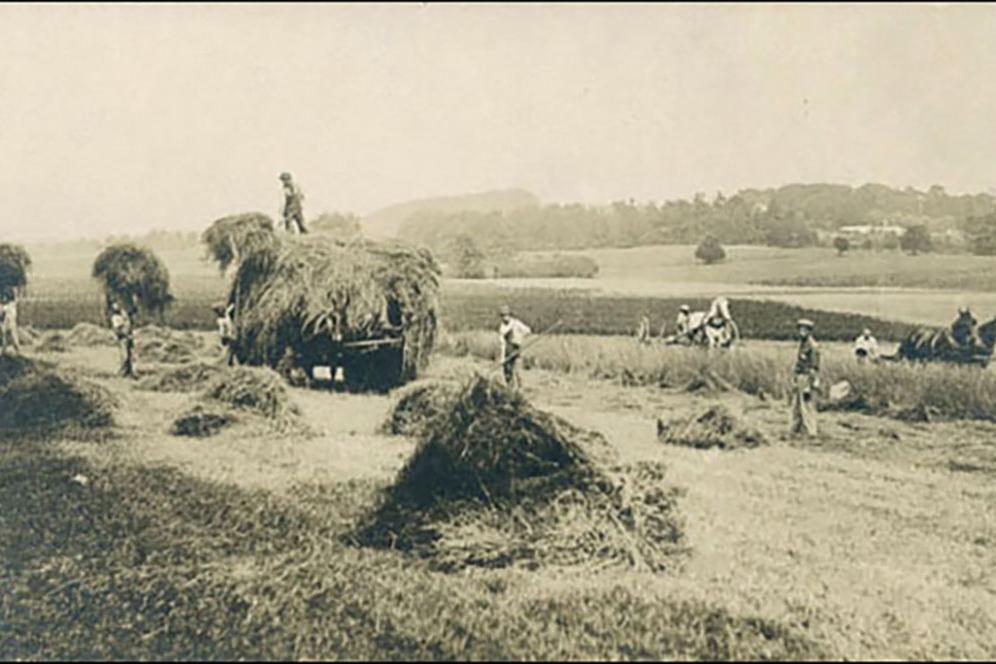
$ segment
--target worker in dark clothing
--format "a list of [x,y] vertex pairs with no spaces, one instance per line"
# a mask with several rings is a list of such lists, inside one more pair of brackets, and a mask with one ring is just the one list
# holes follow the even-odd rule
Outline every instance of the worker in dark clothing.
[[293,182],[291,174],[286,171],[279,176],[283,184],[284,200],[283,216],[285,229],[290,233],[293,229],[298,233],[303,234],[307,232],[304,225],[303,210],[302,204],[304,196],[299,186]]
[[815,324],[809,319],[799,319],[798,324],[800,341],[793,373],[792,412],[792,421],[790,433],[794,435],[801,434],[814,437],[818,434],[816,414],[816,393],[820,386],[818,373],[820,366],[819,349],[811,334]]

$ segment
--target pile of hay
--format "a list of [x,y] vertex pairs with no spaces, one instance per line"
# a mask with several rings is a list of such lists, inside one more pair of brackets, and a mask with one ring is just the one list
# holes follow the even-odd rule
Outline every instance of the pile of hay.
[[37,351],[45,353],[64,353],[69,351],[69,340],[64,333],[57,332],[50,332],[41,337],[41,339],[37,346]]
[[100,284],[108,303],[117,300],[132,314],[142,308],[147,312],[161,315],[174,299],[169,290],[170,280],[168,271],[164,263],[150,250],[133,244],[123,243],[107,247],[98,256],[93,266],[92,275]]
[[78,346],[90,347],[99,346],[112,346],[116,344],[116,339],[114,333],[109,329],[100,327],[91,323],[81,322],[74,326],[68,334],[67,338],[70,344]]
[[277,241],[274,231],[274,223],[269,216],[258,212],[242,213],[218,219],[204,232],[201,239],[206,246],[209,257],[219,265],[220,270],[223,274],[231,264],[240,264],[243,257],[255,251],[272,247]]
[[191,392],[204,388],[208,382],[223,372],[221,365],[194,361],[148,375],[139,382],[137,386],[140,389],[159,392]]
[[196,404],[177,417],[172,424],[171,431],[172,435],[202,438],[212,436],[235,421],[235,417],[229,410],[211,405]]
[[0,243],[0,296],[10,296],[27,285],[27,273],[31,268],[32,262],[29,255],[22,246],[8,243]]
[[738,448],[753,448],[767,444],[767,439],[759,430],[744,427],[736,417],[723,405],[713,405],[697,416],[675,419],[668,421],[659,418],[657,424],[658,439],[664,443],[705,449],[714,447],[726,450]]
[[113,411],[117,404],[113,396],[105,389],[73,374],[58,370],[51,365],[16,356],[2,355],[0,359],[0,435],[4,432],[19,434],[33,433],[47,435],[62,433],[69,435],[88,433],[113,425]]
[[385,389],[413,379],[426,365],[434,343],[437,323],[439,267],[430,252],[395,243],[375,243],[360,239],[345,241],[309,236],[303,239],[291,237],[244,257],[235,276],[229,298],[236,306],[238,352],[241,363],[276,367],[289,349],[300,364],[328,365],[327,356],[338,340],[345,342],[401,337],[402,348],[386,348],[354,357],[343,367],[347,382],[360,389]]
[[651,464],[629,467],[612,467],[614,456],[602,436],[582,430],[557,417],[535,409],[520,396],[490,378],[476,377],[452,398],[443,412],[427,421],[422,428],[417,451],[385,493],[382,503],[357,530],[354,541],[364,545],[401,549],[428,559],[435,568],[450,571],[470,566],[495,567],[518,565],[533,568],[544,565],[627,565],[660,571],[671,566],[681,548],[682,533],[676,513],[676,490],[663,488],[661,467]]
[[164,343],[168,342],[172,342],[184,345],[193,350],[203,347],[203,338],[188,330],[178,330],[153,324],[149,324],[140,327],[135,330],[136,339],[147,341],[152,340],[157,340]]
[[392,435],[401,435],[413,437],[419,437],[432,420],[447,413],[459,391],[460,385],[453,381],[426,380],[408,386],[400,394],[387,418],[380,428],[380,432]]

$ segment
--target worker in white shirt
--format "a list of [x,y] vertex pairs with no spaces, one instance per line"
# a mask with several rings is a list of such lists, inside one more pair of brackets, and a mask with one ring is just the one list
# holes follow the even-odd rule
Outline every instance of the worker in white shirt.
[[505,304],[500,311],[501,323],[499,328],[500,344],[500,360],[506,385],[518,390],[522,386],[519,371],[520,353],[525,337],[531,333],[530,328],[524,323],[513,316],[509,307]]
[[20,345],[18,335],[17,310],[17,303],[16,294],[13,289],[0,290],[0,354],[6,354],[8,338],[15,353],[20,353]]
[[855,340],[854,347],[854,352],[858,362],[877,361],[878,357],[878,346],[877,341],[868,328],[865,328],[860,336]]
[[235,362],[235,343],[236,337],[235,330],[234,317],[235,307],[234,303],[227,304],[227,306],[223,303],[219,303],[214,306],[214,310],[216,317],[220,345],[225,355],[225,364],[228,366],[234,366]]
[[120,374],[124,377],[135,378],[133,357],[134,347],[134,341],[131,318],[116,301],[111,306],[111,327],[116,337],[121,361]]

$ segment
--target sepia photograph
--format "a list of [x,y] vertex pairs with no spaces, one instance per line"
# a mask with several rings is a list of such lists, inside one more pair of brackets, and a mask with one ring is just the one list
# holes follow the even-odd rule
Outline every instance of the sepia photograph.
[[523,661],[993,660],[996,647],[996,3],[48,3],[0,2],[0,567],[1,661]]

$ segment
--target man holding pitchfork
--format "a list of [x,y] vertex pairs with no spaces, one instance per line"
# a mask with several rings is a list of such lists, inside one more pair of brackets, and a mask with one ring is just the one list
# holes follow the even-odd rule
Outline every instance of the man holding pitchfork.
[[525,337],[531,333],[530,328],[520,320],[512,316],[509,306],[503,305],[500,311],[501,323],[499,327],[500,345],[500,360],[506,385],[517,390],[521,388],[521,380],[519,370],[520,354]]

